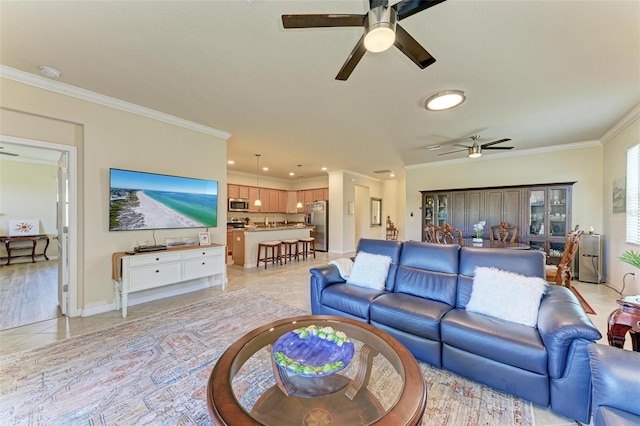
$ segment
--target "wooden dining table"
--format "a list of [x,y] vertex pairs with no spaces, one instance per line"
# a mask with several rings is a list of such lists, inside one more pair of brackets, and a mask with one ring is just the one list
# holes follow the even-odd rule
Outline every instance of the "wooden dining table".
[[463,246],[485,248],[500,248],[522,250],[530,250],[530,245],[526,243],[516,242],[508,242],[492,241],[489,239],[484,239],[481,245],[473,242],[473,237],[463,237]]

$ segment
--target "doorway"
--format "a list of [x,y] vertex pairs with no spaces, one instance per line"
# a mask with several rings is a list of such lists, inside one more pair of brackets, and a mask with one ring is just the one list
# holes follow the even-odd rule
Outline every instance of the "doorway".
[[41,255],[44,247],[36,245],[36,262],[32,263],[29,257],[12,260],[9,266],[0,266],[0,273],[3,283],[3,293],[8,287],[14,296],[1,300],[3,316],[0,322],[0,329],[11,328],[58,317],[62,315],[78,315],[77,300],[77,272],[76,205],[76,147],[0,135],[0,169],[4,177],[0,182],[0,203],[3,207],[2,231],[8,231],[8,220],[17,216],[21,219],[38,219],[40,228],[39,233],[48,235],[50,240],[47,252],[48,261]]

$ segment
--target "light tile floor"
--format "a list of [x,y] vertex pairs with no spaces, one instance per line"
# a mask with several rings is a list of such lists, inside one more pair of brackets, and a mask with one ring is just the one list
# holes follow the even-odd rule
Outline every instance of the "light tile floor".
[[[129,307],[127,318],[123,319],[119,311],[113,311],[88,317],[60,318],[7,330],[0,331],[0,355],[12,353],[37,347],[70,337],[84,334],[101,329],[195,302],[222,292],[220,286]],[[332,258],[345,257],[318,252],[317,258],[274,267],[245,269],[231,264],[228,268],[228,283],[225,292],[246,289],[310,312],[308,270],[312,267],[327,264]],[[574,280],[575,286],[598,314],[589,316],[604,338],[599,342],[606,345],[607,316],[618,307],[616,301],[620,296],[613,290],[603,285],[583,283]],[[536,426],[575,425],[575,421],[556,415],[547,408],[535,406]],[[631,346],[627,338],[626,346]]]

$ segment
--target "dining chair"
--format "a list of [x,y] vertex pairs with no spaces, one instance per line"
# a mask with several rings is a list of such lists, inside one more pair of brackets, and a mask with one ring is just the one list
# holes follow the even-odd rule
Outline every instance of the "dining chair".
[[453,244],[457,243],[461,248],[463,244],[462,233],[459,229],[450,226],[450,225],[446,223],[441,227],[436,227],[434,234],[436,243],[443,244]]
[[490,227],[490,242],[493,243],[496,241],[499,243],[504,244],[512,243],[516,241],[517,234],[518,230],[516,226],[507,224],[506,222],[500,222],[500,225],[494,225]]
[[563,254],[558,265],[546,265],[546,280],[550,282],[570,288],[572,278],[571,269],[574,257],[578,249],[581,236],[583,231],[579,229],[579,225],[576,225],[573,231],[568,234],[565,243]]
[[430,243],[436,243],[437,241],[435,237],[436,224],[430,223],[426,225],[425,226],[423,231],[424,233],[424,241]]

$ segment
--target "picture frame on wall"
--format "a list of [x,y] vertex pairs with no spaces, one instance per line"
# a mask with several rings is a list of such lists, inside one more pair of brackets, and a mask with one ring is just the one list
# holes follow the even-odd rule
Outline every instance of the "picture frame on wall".
[[210,236],[211,235],[207,232],[201,232],[203,233],[199,233],[199,241],[201,246],[207,246],[211,245]]
[[615,214],[620,213],[625,213],[626,209],[626,179],[624,176],[623,178],[615,179],[613,182],[612,212]]
[[38,219],[30,219],[28,220],[23,219],[19,220],[9,220],[9,229],[8,236],[31,236],[40,234],[40,228]]

